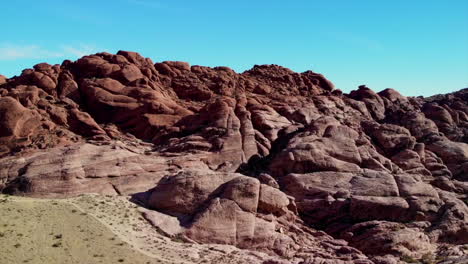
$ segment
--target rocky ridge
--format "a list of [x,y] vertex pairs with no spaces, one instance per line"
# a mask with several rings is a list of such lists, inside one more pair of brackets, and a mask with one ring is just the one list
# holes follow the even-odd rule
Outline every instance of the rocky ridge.
[[430,97],[406,97],[391,88],[377,93],[364,86],[345,95],[322,75],[312,72],[297,73],[277,65],[261,65],[239,74],[226,67],[191,66],[183,62],[166,62],[156,63],[133,52],[120,51],[116,54],[100,53],[84,57],[74,62],[65,61],[60,65],[39,64],[10,79],[0,76],[0,190],[5,193],[44,197],[66,197],[90,192],[118,195],[133,195],[135,201],[152,210],[145,213],[145,217],[168,236],[196,243],[219,243],[265,252],[282,258],[285,263],[394,263],[413,260],[432,263],[461,259],[468,251],[468,89],[450,94]]

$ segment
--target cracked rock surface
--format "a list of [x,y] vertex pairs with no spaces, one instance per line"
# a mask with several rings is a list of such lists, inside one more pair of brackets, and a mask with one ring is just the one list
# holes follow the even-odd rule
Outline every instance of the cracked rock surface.
[[225,244],[278,256],[282,261],[263,263],[397,263],[409,259],[448,263],[463,262],[468,250],[468,90],[429,97],[406,97],[391,88],[376,93],[364,85],[345,95],[322,75],[310,71],[297,73],[277,65],[257,65],[242,74],[225,67],[192,66],[184,62],[154,62],[134,52],[120,51],[116,54],[99,53],[57,65],[39,64],[10,79],[0,76],[0,190],[5,193],[38,197],[69,197],[84,193],[98,193],[110,195],[133,195],[136,201],[154,211],[145,211],[145,218],[169,236],[182,238],[193,243],[212,243]]

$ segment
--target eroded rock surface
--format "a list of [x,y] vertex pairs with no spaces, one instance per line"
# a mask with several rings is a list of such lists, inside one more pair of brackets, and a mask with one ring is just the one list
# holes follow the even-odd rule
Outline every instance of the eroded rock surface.
[[345,95],[322,75],[312,72],[297,73],[277,65],[261,65],[239,74],[226,67],[192,66],[184,62],[154,62],[133,52],[120,51],[116,54],[100,53],[84,57],[74,62],[65,61],[60,65],[39,64],[10,79],[0,76],[0,190],[5,193],[45,197],[63,197],[92,192],[115,195],[134,195],[135,200],[153,211],[145,211],[145,217],[168,236],[199,243],[220,243],[263,252],[283,258],[284,263],[397,263],[401,260],[444,260],[463,259],[468,238],[468,90],[425,98],[406,97],[391,88],[377,93],[364,85]]

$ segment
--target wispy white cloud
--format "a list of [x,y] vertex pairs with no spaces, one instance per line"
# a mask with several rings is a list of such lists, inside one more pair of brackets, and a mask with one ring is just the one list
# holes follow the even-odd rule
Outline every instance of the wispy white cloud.
[[326,34],[332,38],[340,42],[350,44],[354,46],[364,48],[375,51],[383,51],[384,49],[384,45],[380,42],[374,39],[369,38],[365,36],[349,32],[330,32]]
[[89,54],[97,52],[97,50],[94,46],[90,45],[80,45],[76,46],[70,45],[63,45],[57,48],[45,48],[38,45],[18,45],[7,43],[3,43],[5,44],[0,44],[0,60],[7,60],[30,59],[40,59],[63,58],[71,58],[80,57]]
[[75,46],[65,45],[61,47],[64,53],[67,54],[73,55],[77,57],[81,57],[87,55],[98,52],[99,51],[96,47],[91,45],[87,45],[83,44],[76,47]]
[[35,45],[17,45],[7,44],[0,46],[0,60],[28,59],[49,58],[62,57],[63,55],[62,53],[57,51],[49,50],[44,49],[39,46]]

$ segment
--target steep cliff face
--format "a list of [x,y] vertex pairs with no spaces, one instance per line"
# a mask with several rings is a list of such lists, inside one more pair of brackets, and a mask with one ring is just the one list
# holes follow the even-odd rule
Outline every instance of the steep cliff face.
[[39,64],[10,79],[0,76],[0,190],[5,193],[45,197],[63,197],[89,192],[135,196],[147,206],[175,219],[171,228],[179,235],[198,242],[230,244],[280,255],[291,262],[316,263],[391,263],[401,258],[454,258],[468,253],[463,245],[468,243],[468,90],[425,98],[404,97],[392,88],[377,93],[364,86],[345,95],[322,75],[312,72],[297,73],[276,65],[255,66],[250,70],[239,74],[226,67],[191,66],[183,62],[156,63],[133,52],[120,51],[116,54],[100,53],[57,65]]

